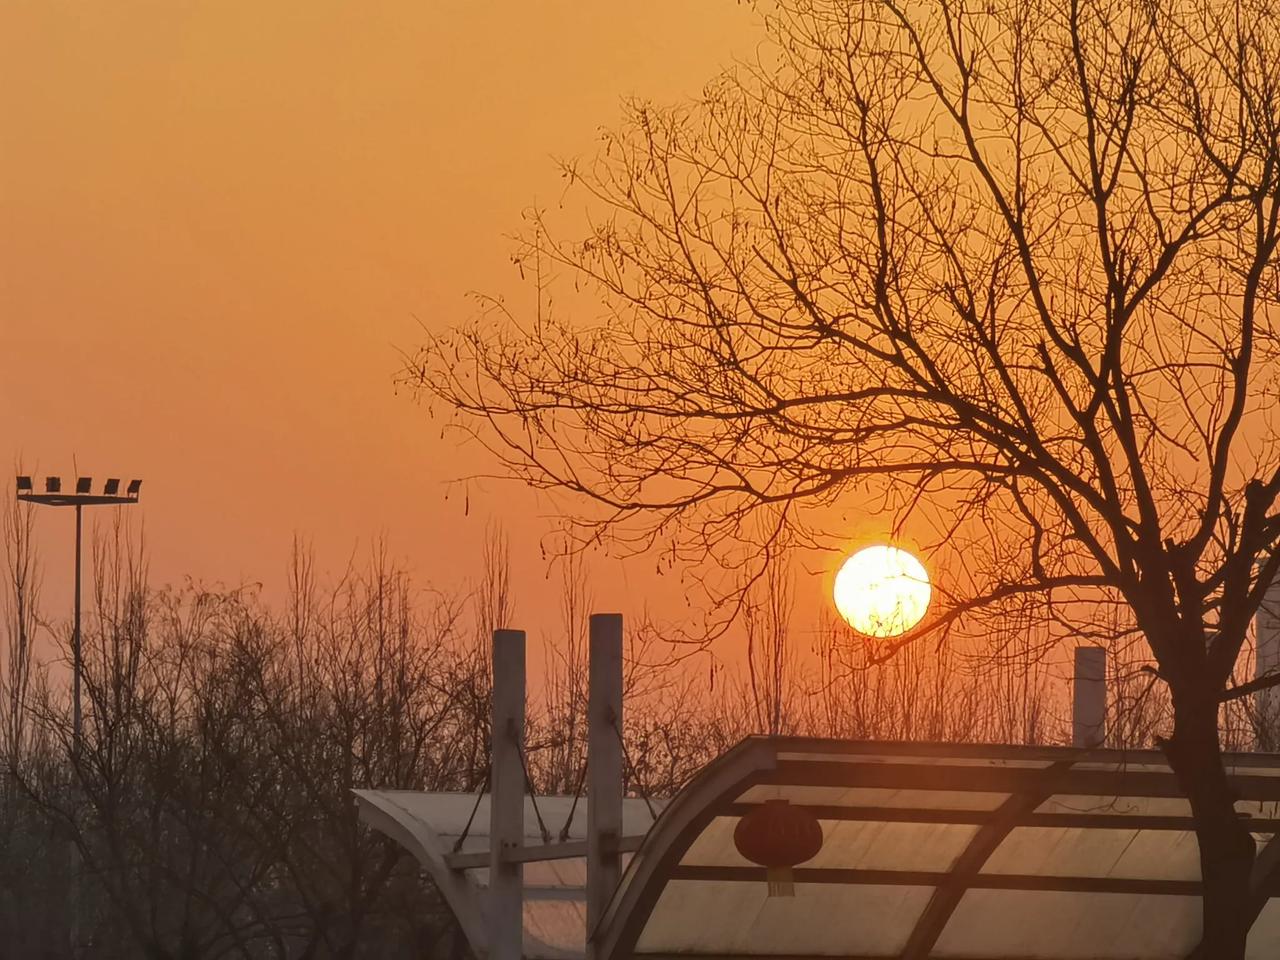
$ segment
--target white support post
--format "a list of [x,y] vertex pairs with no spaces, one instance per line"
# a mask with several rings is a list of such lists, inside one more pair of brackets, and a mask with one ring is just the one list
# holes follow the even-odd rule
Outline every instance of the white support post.
[[[1268,584],[1260,609],[1255,616],[1255,679],[1273,675],[1280,670],[1280,578]],[[1280,695],[1277,688],[1273,687],[1258,691],[1255,695],[1255,705],[1257,717],[1256,748],[1260,751],[1275,751],[1280,745],[1277,738],[1280,733]]]
[[1104,647],[1076,647],[1074,655],[1073,724],[1073,746],[1084,748],[1100,747],[1105,743],[1107,694],[1106,683],[1106,651]]
[[490,867],[488,892],[489,960],[521,960],[523,947],[523,864],[508,855],[523,844],[526,784],[520,752],[523,748],[525,721],[525,632],[515,630],[496,630],[493,635],[492,668],[493,680],[492,703],[490,798]]
[[622,618],[621,614],[593,614],[589,622],[588,763],[587,929],[587,957],[593,958],[596,931],[620,879],[621,865],[619,846],[622,828],[623,782],[623,761],[621,735],[623,729],[623,651]]

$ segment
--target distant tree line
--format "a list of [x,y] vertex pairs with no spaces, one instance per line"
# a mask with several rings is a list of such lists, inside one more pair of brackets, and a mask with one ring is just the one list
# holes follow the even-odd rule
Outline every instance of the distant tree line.
[[[473,590],[458,596],[418,589],[381,551],[331,585],[322,587],[307,549],[295,544],[286,601],[273,611],[245,588],[152,587],[142,544],[118,524],[94,538],[83,637],[83,738],[74,749],[67,628],[46,622],[30,511],[12,508],[5,517],[4,643],[0,672],[4,774],[0,797],[0,956],[214,960],[224,958],[466,957],[468,949],[442,901],[407,852],[359,823],[350,790],[364,786],[476,792],[488,766],[489,634],[514,611],[505,543],[499,533],[488,537]],[[709,759],[751,732],[936,740],[1060,742],[1067,727],[1062,685],[1030,635],[1012,636],[1002,656],[969,661],[958,650],[912,647],[882,666],[844,630],[826,622],[803,644],[793,630],[790,573],[783,567],[750,591],[742,618],[747,650],[745,667],[708,666],[705,657],[682,661],[648,623],[628,629],[626,749],[629,794],[668,797]],[[561,634],[551,645],[542,689],[531,692],[529,770],[539,793],[572,793],[581,788],[586,739],[586,619],[592,603],[581,558],[563,565]],[[1143,695],[1145,673],[1120,661],[1110,730],[1117,745],[1145,745],[1167,719],[1167,705]],[[1235,724],[1247,739],[1247,716]]]

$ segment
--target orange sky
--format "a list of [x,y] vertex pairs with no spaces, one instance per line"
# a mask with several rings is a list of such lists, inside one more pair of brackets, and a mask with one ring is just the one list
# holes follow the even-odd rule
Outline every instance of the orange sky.
[[[515,279],[503,234],[517,228],[522,207],[558,198],[561,187],[550,156],[589,154],[599,126],[614,122],[620,96],[635,93],[666,100],[693,93],[734,55],[750,54],[760,34],[748,8],[731,0],[499,0],[110,0],[9,0],[0,9],[0,453],[41,473],[82,473],[145,477],[142,508],[156,579],[263,580],[278,588],[294,531],[313,537],[324,568],[340,569],[352,548],[379,534],[420,577],[448,586],[475,568],[486,517],[499,515],[514,536],[518,608],[530,629],[545,625],[537,596],[545,587],[533,543],[547,522],[520,517],[534,508],[528,497],[473,497],[469,517],[457,498],[445,502],[443,482],[467,470],[422,411],[392,389],[398,348],[415,344],[416,320],[439,325],[466,315],[468,290],[511,291]],[[48,597],[64,599],[70,516],[45,513]],[[600,606],[637,605],[596,576]]]

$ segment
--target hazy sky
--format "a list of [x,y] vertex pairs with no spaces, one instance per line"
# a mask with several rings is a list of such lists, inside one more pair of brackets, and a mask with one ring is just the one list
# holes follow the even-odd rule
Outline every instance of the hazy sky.
[[[555,202],[561,188],[551,155],[587,155],[627,93],[668,100],[695,93],[732,55],[750,54],[760,35],[748,8],[731,0],[148,0],[7,0],[0,13],[0,454],[39,472],[81,473],[145,478],[142,508],[156,579],[263,580],[278,588],[294,531],[313,537],[323,567],[339,569],[352,549],[378,535],[422,578],[450,585],[475,567],[486,518],[498,515],[513,532],[519,605],[536,624],[544,567],[532,550],[544,520],[528,520],[529,499],[476,495],[466,517],[459,497],[445,501],[443,481],[465,472],[450,440],[392,385],[399,347],[413,347],[419,322],[444,325],[469,313],[468,290],[512,291],[507,240],[530,202]],[[71,515],[45,511],[49,597],[63,597]],[[623,606],[620,590],[597,581],[602,605]]]

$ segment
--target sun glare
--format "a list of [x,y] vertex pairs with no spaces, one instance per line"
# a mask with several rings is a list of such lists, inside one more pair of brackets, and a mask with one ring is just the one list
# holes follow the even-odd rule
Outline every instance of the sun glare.
[[834,586],[834,601],[840,615],[855,631],[871,637],[890,637],[904,634],[918,624],[925,614],[931,595],[931,589],[926,569],[915,556],[897,547],[878,545],[860,550],[847,559],[837,574]]

